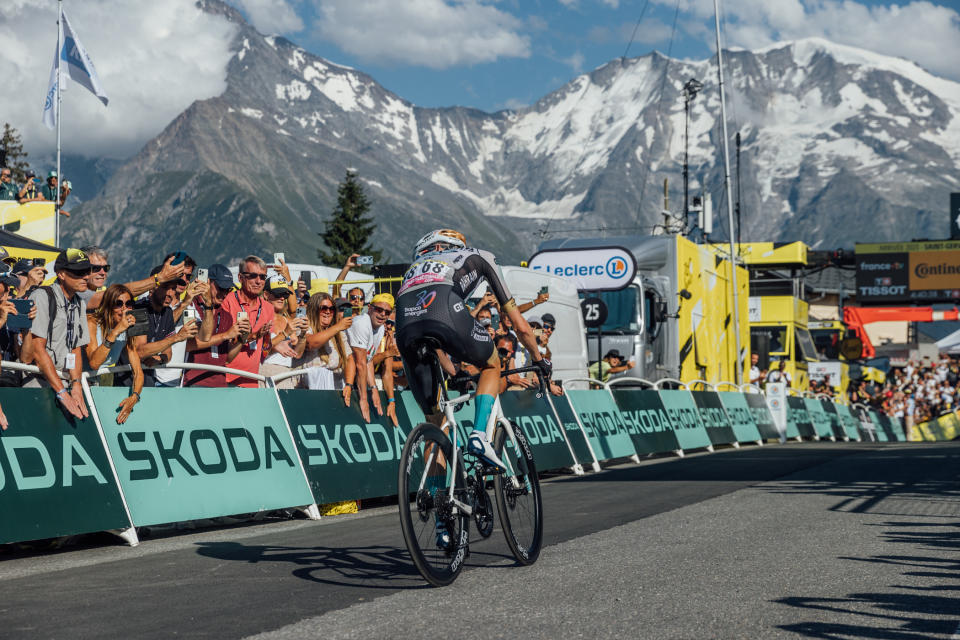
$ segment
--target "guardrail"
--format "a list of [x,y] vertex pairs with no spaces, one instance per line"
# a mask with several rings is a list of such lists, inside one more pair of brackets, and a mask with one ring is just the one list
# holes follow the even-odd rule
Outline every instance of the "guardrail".
[[[277,509],[301,508],[312,518],[320,517],[317,504],[394,494],[396,465],[406,434],[424,419],[408,390],[397,394],[398,427],[378,415],[369,423],[361,419],[356,407],[345,408],[338,392],[277,388],[276,383],[308,372],[300,368],[269,377],[224,367],[186,363],[154,368],[210,371],[235,374],[263,384],[265,388],[148,388],[123,426],[110,419],[128,390],[91,384],[101,374],[129,372],[129,367],[108,367],[82,375],[80,382],[91,418],[80,420],[65,415],[50,389],[0,389],[0,402],[12,425],[0,437],[0,543],[109,529],[131,545],[138,543],[135,527]],[[591,378],[573,379],[602,389],[567,389],[563,399],[527,391],[504,393],[501,399],[506,415],[524,428],[542,470],[567,469],[578,475],[602,469],[602,464],[655,455],[714,449],[719,444],[735,446],[778,438],[763,394],[717,390],[738,388],[730,382],[700,383],[693,393],[679,380],[662,385],[643,379],[616,378],[605,383]],[[856,404],[853,411],[865,440],[903,440],[901,424]],[[0,366],[37,375],[38,367],[5,361]],[[468,425],[472,406],[466,406],[464,420]],[[750,384],[743,391],[760,391]],[[672,383],[680,389],[659,388]]]

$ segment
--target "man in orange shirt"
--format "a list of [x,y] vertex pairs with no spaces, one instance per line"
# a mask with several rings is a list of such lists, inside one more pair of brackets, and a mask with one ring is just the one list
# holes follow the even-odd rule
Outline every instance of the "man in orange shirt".
[[[239,263],[239,280],[241,289],[228,294],[221,307],[235,320],[240,332],[239,336],[231,341],[230,353],[237,353],[234,357],[228,360],[226,366],[255,374],[259,373],[260,365],[266,351],[269,351],[270,329],[273,323],[275,313],[272,306],[264,301],[262,296],[267,276],[267,265],[260,257],[250,255]],[[226,381],[229,386],[248,387],[258,387],[258,381],[233,374],[227,374]],[[242,345],[239,350],[232,349],[238,344]]]

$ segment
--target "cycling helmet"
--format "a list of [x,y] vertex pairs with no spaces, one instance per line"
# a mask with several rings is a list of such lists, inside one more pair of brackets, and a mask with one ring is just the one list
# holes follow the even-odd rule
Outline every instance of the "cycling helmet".
[[440,244],[446,245],[449,248],[466,248],[465,236],[458,231],[450,229],[438,229],[432,231],[424,236],[416,243],[413,255],[413,260],[432,249],[435,245]]

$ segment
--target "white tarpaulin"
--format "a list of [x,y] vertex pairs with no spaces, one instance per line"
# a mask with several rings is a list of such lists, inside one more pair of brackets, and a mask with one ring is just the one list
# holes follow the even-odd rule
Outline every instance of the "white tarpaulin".
[[939,352],[951,354],[960,354],[960,330],[958,330],[936,342],[937,347]]

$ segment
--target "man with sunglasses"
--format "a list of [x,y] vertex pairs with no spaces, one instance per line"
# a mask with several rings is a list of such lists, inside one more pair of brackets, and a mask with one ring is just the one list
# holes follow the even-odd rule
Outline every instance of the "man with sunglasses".
[[[356,381],[359,408],[363,417],[369,424],[370,416],[367,389],[368,385],[373,387],[372,401],[379,416],[384,413],[380,399],[375,387],[374,368],[377,363],[372,362],[386,331],[385,324],[394,308],[394,297],[388,293],[382,293],[373,297],[366,314],[358,316],[346,331],[348,343],[352,351],[354,366],[345,368],[345,385],[342,392],[345,404],[350,407],[352,387]],[[384,389],[388,401],[387,415],[397,425],[392,373],[392,369],[382,376]]]
[[360,315],[365,305],[365,293],[360,287],[356,287],[349,290],[348,295],[348,299],[354,311],[354,315]]
[[[195,321],[189,319],[178,331],[173,306],[178,302],[177,289],[183,281],[178,279],[163,282],[151,293],[146,303],[138,303],[138,307],[145,308],[148,324],[147,333],[133,339],[144,368],[144,383],[145,387],[160,386],[156,374],[160,366],[171,361],[174,346],[196,336],[199,328]],[[151,275],[161,274],[162,265],[151,270]],[[150,366],[157,370],[146,370]]]
[[[106,250],[94,245],[89,245],[81,249],[89,258],[91,266],[91,274],[87,279],[88,285],[87,290],[79,293],[90,309],[98,308],[106,287],[105,283],[111,268]],[[186,266],[183,262],[172,266],[173,254],[165,259],[160,272],[141,280],[124,283],[136,299],[143,294],[150,292],[159,287],[161,282],[166,282],[177,279],[183,276]]]
[[[87,306],[78,294],[87,288],[86,279],[90,272],[90,263],[87,255],[81,250],[72,248],[59,253],[54,266],[57,280],[50,288],[45,287],[35,290],[30,297],[38,311],[24,343],[30,342],[29,353],[24,353],[25,362],[35,363],[41,371],[41,377],[34,376],[25,383],[25,387],[49,387],[54,390],[57,399],[68,413],[79,419],[85,418],[89,415],[83,396],[80,380],[82,366],[81,349],[88,344],[90,337],[85,315]],[[68,382],[61,380],[61,373],[67,378]],[[54,314],[51,319],[51,305]]]
[[0,200],[14,201],[18,199],[18,194],[19,190],[17,186],[12,180],[12,171],[8,168],[5,167],[0,170]]
[[[258,375],[265,348],[268,352],[270,348],[270,329],[273,324],[275,313],[273,306],[266,302],[262,297],[267,277],[267,265],[260,257],[250,255],[240,262],[238,267],[240,286],[240,290],[229,293],[222,305],[223,309],[231,314],[239,329],[238,337],[234,339],[229,348],[230,354],[236,354],[227,358],[226,366]],[[231,374],[226,374],[227,385],[242,387],[258,387],[255,380]]]

